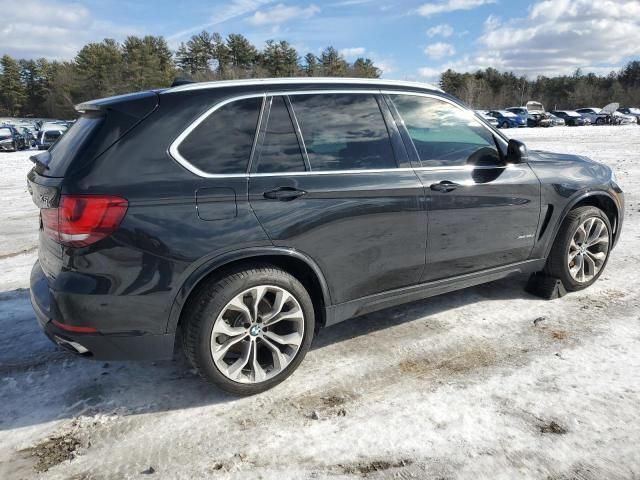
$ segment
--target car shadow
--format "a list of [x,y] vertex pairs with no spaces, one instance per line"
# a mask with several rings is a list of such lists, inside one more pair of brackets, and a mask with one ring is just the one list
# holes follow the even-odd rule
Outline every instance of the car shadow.
[[[221,403],[251,401],[226,394],[203,380],[193,371],[179,350],[172,360],[153,362],[109,362],[93,361],[75,356],[52,344],[42,333],[32,312],[27,288],[0,293],[0,327],[3,334],[0,339],[0,432],[83,415],[113,415],[124,416],[144,413],[165,412]],[[527,276],[518,276],[383,310],[353,319],[322,330],[317,335],[312,346],[312,350],[320,350],[328,346],[443,312],[447,310],[482,301],[499,300],[533,297],[523,291]]]

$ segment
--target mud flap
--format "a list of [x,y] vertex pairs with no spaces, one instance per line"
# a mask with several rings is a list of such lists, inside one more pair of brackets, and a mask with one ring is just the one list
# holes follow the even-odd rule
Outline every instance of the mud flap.
[[526,292],[540,297],[544,299],[551,300],[563,297],[567,294],[567,292],[562,282],[559,278],[553,277],[540,272],[536,273],[532,273],[525,288]]

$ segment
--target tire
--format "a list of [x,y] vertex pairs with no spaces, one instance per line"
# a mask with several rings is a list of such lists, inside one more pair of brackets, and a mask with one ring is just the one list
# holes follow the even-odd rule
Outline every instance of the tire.
[[602,125],[604,124],[604,120],[601,118],[596,118],[595,124],[598,125]]
[[[284,381],[299,365],[310,348],[315,326],[314,307],[308,292],[297,279],[285,271],[271,265],[261,265],[251,268],[234,269],[208,281],[198,289],[189,301],[183,318],[182,335],[184,353],[199,374],[223,390],[234,395],[253,395],[264,391]],[[259,313],[256,319],[248,305],[252,305],[257,297]],[[275,337],[292,342],[286,344],[276,342]],[[286,319],[270,323],[269,315],[272,320],[281,316]],[[215,358],[214,351],[227,353],[220,354]],[[229,343],[233,344],[225,350],[224,345]],[[274,352],[274,347],[280,351],[280,355]],[[281,308],[276,308],[280,298]]]
[[[545,272],[549,275],[560,279],[567,291],[577,291],[588,287],[596,281],[605,269],[610,254],[612,242],[612,229],[608,218],[602,210],[591,206],[586,206],[571,210],[564,220],[557,235],[546,263]],[[582,231],[586,232],[585,223],[593,221],[586,236],[577,231],[582,226]],[[591,246],[587,246],[589,238],[595,239],[599,240]],[[598,227],[603,224],[606,230],[596,235]],[[582,278],[580,278],[580,266],[584,266],[582,272]],[[573,254],[574,261],[570,260]],[[577,273],[571,273],[577,269]]]
[[506,122],[504,122],[501,124],[501,128],[505,128],[505,129],[510,127],[508,122],[504,121]]

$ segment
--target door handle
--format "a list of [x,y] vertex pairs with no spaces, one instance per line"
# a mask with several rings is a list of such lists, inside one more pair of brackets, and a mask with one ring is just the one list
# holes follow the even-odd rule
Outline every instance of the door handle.
[[454,182],[448,181],[442,181],[438,183],[431,184],[430,187],[431,190],[446,193],[454,190],[460,186],[460,184]]
[[291,187],[280,187],[270,191],[264,192],[264,197],[268,199],[272,199],[282,201],[290,201],[302,196],[306,195],[306,191],[298,189]]

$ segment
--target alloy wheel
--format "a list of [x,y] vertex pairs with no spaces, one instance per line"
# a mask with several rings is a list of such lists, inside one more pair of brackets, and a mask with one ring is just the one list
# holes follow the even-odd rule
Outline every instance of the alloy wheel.
[[608,227],[602,219],[595,217],[590,217],[583,221],[575,231],[570,244],[567,258],[570,275],[576,281],[580,283],[586,283],[592,280],[601,270],[607,258],[609,247],[609,234]]
[[211,352],[214,363],[220,372],[229,379],[241,383],[259,383],[270,379],[282,372],[296,357],[304,338],[304,313],[298,301],[293,294],[280,287],[271,285],[260,285],[246,290],[235,296],[223,309],[214,323],[211,336]]

